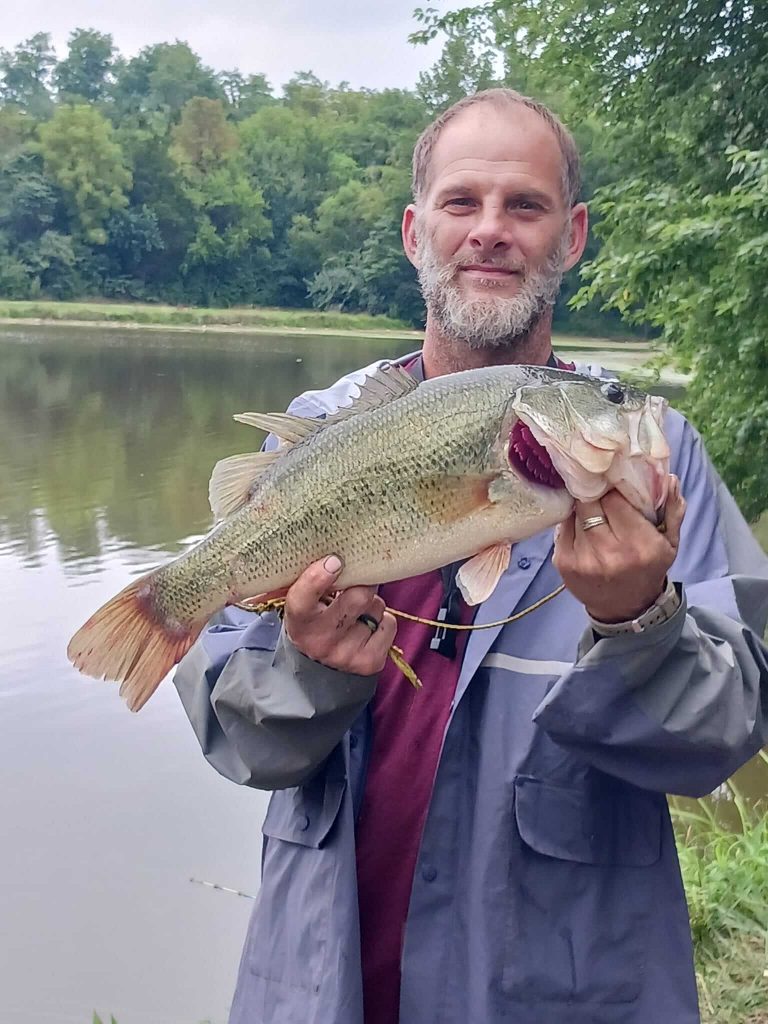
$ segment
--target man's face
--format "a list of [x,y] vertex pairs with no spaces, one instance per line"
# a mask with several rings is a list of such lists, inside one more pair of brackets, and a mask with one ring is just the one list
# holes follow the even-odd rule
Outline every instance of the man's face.
[[445,126],[432,153],[426,190],[417,209],[409,206],[404,223],[405,248],[417,268],[428,310],[443,333],[474,348],[505,346],[527,336],[557,296],[563,271],[578,262],[586,235],[586,211],[582,205],[569,209],[562,193],[563,160],[555,134],[536,113],[521,105],[499,108],[485,102],[465,111]]

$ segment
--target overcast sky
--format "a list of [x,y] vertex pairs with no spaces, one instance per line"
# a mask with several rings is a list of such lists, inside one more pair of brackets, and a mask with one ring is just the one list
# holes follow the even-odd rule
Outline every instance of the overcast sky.
[[[0,46],[9,50],[38,31],[50,31],[59,57],[65,56],[67,35],[76,27],[93,28],[112,35],[119,50],[129,57],[148,44],[183,39],[215,70],[239,68],[243,73],[264,72],[274,87],[281,85],[297,70],[309,70],[334,85],[346,80],[354,87],[412,87],[420,71],[428,69],[440,53],[440,42],[413,48],[406,39],[417,26],[411,14],[420,0],[183,0],[29,0],[0,0]],[[443,11],[461,6],[460,0],[432,0],[431,5]]]

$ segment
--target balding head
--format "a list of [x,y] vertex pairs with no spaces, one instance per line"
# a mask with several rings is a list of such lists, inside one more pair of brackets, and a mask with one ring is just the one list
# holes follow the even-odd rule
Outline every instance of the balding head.
[[511,89],[505,88],[496,88],[479,92],[458,101],[441,114],[422,132],[414,148],[413,161],[412,191],[414,202],[419,203],[429,186],[432,153],[445,127],[457,117],[482,104],[488,104],[502,112],[508,112],[511,118],[522,107],[537,114],[552,132],[559,148],[562,160],[562,193],[565,204],[571,208],[578,200],[581,184],[580,158],[573,136],[557,117],[544,105]]

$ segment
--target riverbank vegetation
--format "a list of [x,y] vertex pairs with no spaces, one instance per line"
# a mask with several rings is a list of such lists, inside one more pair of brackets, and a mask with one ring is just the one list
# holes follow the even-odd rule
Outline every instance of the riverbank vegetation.
[[[678,831],[678,848],[691,921],[703,1024],[768,1024],[768,819],[762,806],[750,806],[733,780],[723,786],[721,797],[731,815],[722,815],[717,801],[701,800],[692,808],[673,801],[673,815]],[[768,763],[768,754],[761,757]]]
[[[207,306],[253,305],[275,307],[331,309],[384,315],[420,327],[424,310],[413,269],[402,254],[399,224],[410,191],[410,154],[416,137],[438,109],[455,99],[463,83],[427,75],[416,90],[388,89],[380,92],[331,86],[309,73],[298,73],[278,91],[261,75],[208,68],[185,42],[157,43],[129,59],[120,56],[108,34],[79,28],[70,35],[67,55],[57,56],[45,31],[0,54],[0,296],[13,300],[103,298]],[[588,333],[628,332],[615,313],[572,313],[562,301],[557,310],[558,323]],[[490,70],[479,67],[467,87],[491,84]],[[587,191],[597,175],[587,174]],[[575,275],[565,291],[576,288]]]
[[176,306],[140,303],[37,301],[4,300],[0,297],[0,321],[76,322],[107,323],[146,327],[211,326],[264,330],[337,331],[344,333],[368,334],[372,332],[393,333],[414,337],[414,345],[420,336],[404,321],[385,316],[362,313],[345,313],[337,310],[283,309],[276,308]]

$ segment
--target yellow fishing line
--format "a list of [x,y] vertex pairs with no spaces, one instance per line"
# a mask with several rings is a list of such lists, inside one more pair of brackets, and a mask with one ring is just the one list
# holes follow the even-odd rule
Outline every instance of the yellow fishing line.
[[[467,631],[497,628],[517,621],[536,610],[560,594],[565,589],[563,584],[522,611],[500,620],[482,624],[454,624],[421,617],[387,607],[385,610],[396,617],[426,625],[440,628]],[[390,659],[416,689],[420,689],[422,684],[412,667],[408,664],[401,649],[393,644],[388,653]],[[285,604],[285,599],[280,598],[269,600],[253,605],[246,602],[233,604],[237,608],[258,614],[270,611],[282,612]]]

